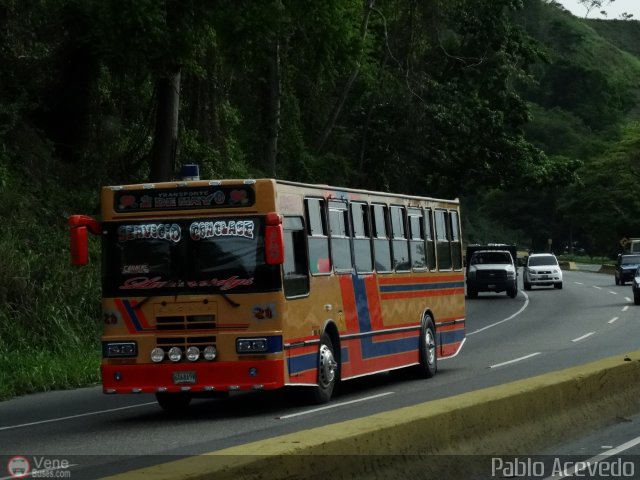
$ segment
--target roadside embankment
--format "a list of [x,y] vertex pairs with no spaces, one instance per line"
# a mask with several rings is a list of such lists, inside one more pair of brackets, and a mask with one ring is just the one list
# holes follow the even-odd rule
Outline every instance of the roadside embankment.
[[577,270],[577,267],[576,262],[568,261],[558,261],[559,265],[562,270]]
[[442,473],[446,467],[446,478],[470,478],[477,466],[477,456],[532,455],[569,437],[640,411],[640,350],[624,355],[618,355],[592,363],[527,379],[353,420],[285,435],[134,471],[110,478],[119,479],[221,479],[346,478],[377,478],[392,479],[421,478]]
[[615,265],[603,264],[600,269],[599,272],[600,273],[612,274],[612,276],[615,272]]
[[600,273],[609,274],[613,275],[615,271],[615,265],[611,264],[583,264],[571,261],[558,261],[559,265],[562,270],[568,270],[573,271],[577,270],[582,271],[587,271],[596,273]]

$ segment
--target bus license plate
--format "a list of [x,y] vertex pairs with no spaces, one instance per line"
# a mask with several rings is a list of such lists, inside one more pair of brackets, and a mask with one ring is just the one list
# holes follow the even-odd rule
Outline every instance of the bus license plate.
[[196,372],[192,371],[178,371],[173,373],[173,380],[174,384],[178,385],[191,384],[196,384]]

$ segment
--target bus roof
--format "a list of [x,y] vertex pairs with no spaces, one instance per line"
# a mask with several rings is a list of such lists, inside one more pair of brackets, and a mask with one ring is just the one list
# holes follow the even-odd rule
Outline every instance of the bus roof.
[[[444,204],[450,208],[458,208],[459,199],[449,200],[368,190],[272,179],[222,179],[220,180],[196,180],[186,181],[180,180],[164,182],[106,186],[102,188],[102,209],[103,221],[116,217],[147,217],[169,212],[173,215],[186,214],[190,211],[210,209],[228,209],[244,213],[263,211],[287,211],[285,197],[289,194],[317,196],[329,199],[343,200],[348,198],[355,201],[365,199],[373,201],[392,198],[411,207],[411,201],[418,203],[430,202]],[[271,197],[274,202],[264,200]],[[257,198],[261,199],[258,206],[256,201]],[[276,200],[277,195],[283,198]]]

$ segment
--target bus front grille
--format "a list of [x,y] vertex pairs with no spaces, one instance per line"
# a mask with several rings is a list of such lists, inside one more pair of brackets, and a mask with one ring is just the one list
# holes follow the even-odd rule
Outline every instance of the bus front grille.
[[163,331],[170,330],[211,330],[217,327],[216,319],[214,315],[188,315],[184,316],[160,316],[156,317],[156,328]]

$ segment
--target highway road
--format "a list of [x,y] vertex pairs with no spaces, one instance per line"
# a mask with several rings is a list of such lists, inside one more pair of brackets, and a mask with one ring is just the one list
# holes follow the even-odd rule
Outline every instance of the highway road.
[[536,375],[636,350],[640,347],[640,306],[633,305],[631,286],[615,286],[612,275],[578,271],[566,271],[563,289],[537,288],[526,292],[521,289],[514,300],[503,294],[480,294],[477,299],[467,301],[467,340],[459,356],[439,362],[439,373],[431,380],[417,380],[398,373],[386,374],[345,382],[329,405],[308,407],[291,391],[237,393],[227,399],[194,401],[186,416],[176,418],[165,414],[156,404],[153,396],[105,396],[99,387],[31,395],[0,403],[0,463],[16,455],[41,464],[48,460],[58,469],[67,467],[73,478],[94,478],[132,468],[198,454],[424,402]]

